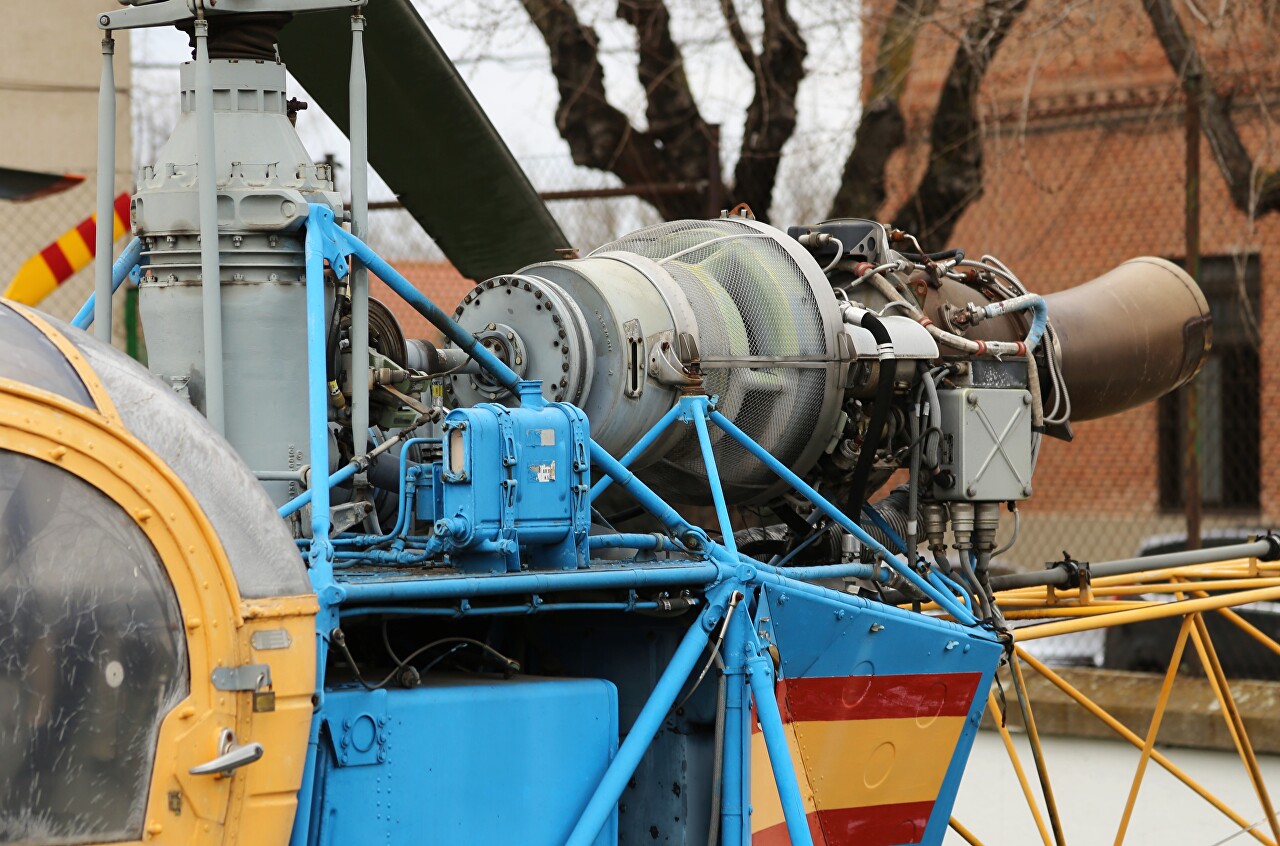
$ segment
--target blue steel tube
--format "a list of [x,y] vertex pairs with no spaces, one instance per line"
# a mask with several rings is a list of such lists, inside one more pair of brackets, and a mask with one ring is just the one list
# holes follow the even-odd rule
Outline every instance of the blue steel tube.
[[588,549],[621,549],[683,551],[671,539],[661,534],[623,533],[612,534],[592,535],[588,537]]
[[[290,516],[312,501],[314,486],[279,508],[278,513],[282,518]],[[358,469],[358,463],[352,462],[337,471],[328,477],[327,488],[332,488],[353,477]]]
[[[290,842],[294,846],[304,846],[310,839],[310,828],[327,660],[328,642],[325,634],[337,623],[338,617],[334,600],[333,548],[330,542],[330,502],[328,481],[313,473],[310,480],[312,509],[309,577],[321,603],[317,618],[316,692],[317,700],[310,728],[303,775]],[[326,467],[328,454],[328,396],[326,386],[326,337],[323,257],[320,242],[320,231],[325,224],[319,206],[312,206],[309,213],[305,244],[306,282],[309,441],[312,467]]]
[[697,538],[697,543],[703,543],[703,533],[685,520],[665,501],[645,485],[629,470],[623,466],[597,443],[591,440],[591,463],[610,476],[671,532],[687,545],[687,537],[691,535]]
[[331,232],[339,242],[390,288],[437,328],[460,349],[476,361],[502,385],[514,393],[520,378],[511,369],[451,318],[360,239],[333,225]]
[[348,605],[388,602],[405,602],[464,598],[504,594],[542,593],[569,590],[586,590],[620,588],[705,586],[721,578],[721,568],[712,562],[669,566],[572,571],[467,577],[440,577],[429,579],[385,580],[366,582],[350,582],[343,585]]
[[736,603],[731,603],[729,612],[731,616],[722,648],[725,679],[725,702],[720,793],[720,819],[721,846],[745,846],[750,843],[749,802],[750,768],[750,729],[744,648],[746,644],[742,622],[750,623],[748,611],[743,606],[734,613]]
[[[676,404],[634,445],[619,460],[619,464],[624,467],[629,467],[633,461],[645,452],[665,431],[669,425],[676,420],[682,410],[680,404]],[[612,477],[605,475],[594,484],[590,492],[590,498],[592,502],[613,482]]]
[[688,631],[662,674],[584,810],[567,841],[565,846],[591,846],[621,797],[622,793],[707,645],[707,632],[703,624],[704,611]]
[[711,416],[712,421],[745,448],[845,529],[874,551],[891,567],[920,591],[933,600],[956,620],[966,625],[975,625],[977,621],[969,611],[944,594],[897,558],[846,515],[717,411],[712,411]]
[[737,556],[737,551],[732,524],[728,516],[727,506],[719,477],[705,416],[708,409],[708,401],[706,397],[682,398],[680,404],[691,410],[711,493],[722,535],[721,542],[732,555]]
[[[127,245],[121,255],[112,266],[110,292],[114,293],[120,286],[140,260],[142,249],[142,243],[140,239],[135,237]],[[95,318],[97,291],[93,291],[72,320],[71,325],[83,330],[87,328],[94,323]]]
[[792,846],[812,846],[812,838],[796,774],[775,693],[771,660],[759,654],[757,642],[756,654],[747,661],[747,674],[775,782],[783,809],[787,830]]

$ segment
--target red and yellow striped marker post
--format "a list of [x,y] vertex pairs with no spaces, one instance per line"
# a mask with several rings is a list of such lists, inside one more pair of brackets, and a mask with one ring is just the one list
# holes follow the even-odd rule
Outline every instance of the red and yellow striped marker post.
[[[776,690],[814,844],[829,846],[897,846],[920,843],[982,679],[979,672],[785,679]],[[756,846],[782,846],[789,843],[780,800],[767,761],[767,751],[758,725],[752,725],[752,843]]]
[[[36,305],[77,272],[92,263],[96,249],[96,215],[91,215],[80,222],[42,250],[31,256],[19,269],[1,296],[26,305]],[[129,231],[130,194],[125,192],[116,197],[114,203],[113,242]]]

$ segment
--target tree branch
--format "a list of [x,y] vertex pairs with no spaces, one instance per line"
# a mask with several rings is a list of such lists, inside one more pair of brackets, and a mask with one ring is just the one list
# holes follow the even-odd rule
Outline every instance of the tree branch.
[[[669,12],[663,0],[619,0],[616,12],[618,17],[632,26],[637,34],[638,76],[646,94],[646,118],[649,125],[648,135],[657,142],[667,168],[675,179],[693,181],[707,178],[710,149],[710,132],[693,96],[685,71],[681,52],[671,35]],[[705,212],[705,204],[700,197],[692,195],[675,195],[665,198],[662,208],[664,215],[670,217],[701,217]]]
[[[598,42],[595,30],[579,21],[573,8],[567,0],[520,0],[542,36],[550,52],[552,71],[558,83],[560,101],[556,113],[556,124],[561,136],[568,142],[573,160],[579,165],[612,172],[628,185],[677,181],[685,177],[670,165],[672,158],[653,131],[643,132],[636,130],[624,114],[608,102],[604,86],[604,73],[598,57]],[[686,212],[682,204],[687,198],[670,195],[646,197],[664,216],[683,216]]]
[[886,168],[889,157],[905,142],[905,123],[901,110],[900,101],[911,65],[917,35],[922,24],[936,9],[938,0],[896,0],[879,42],[872,81],[855,134],[854,145],[846,161],[839,188],[832,204],[831,217],[850,216],[870,218],[876,215],[886,196]]
[[762,0],[763,26],[762,48],[759,57],[754,54],[739,21],[732,0],[722,0],[722,8],[730,33],[754,79],[754,95],[746,113],[742,146],[736,167],[733,194],[735,201],[744,201],[754,206],[758,217],[765,220],[771,202],[783,147],[793,134],[797,118],[796,95],[805,74],[804,63],[807,53],[807,46],[796,23],[789,14],[786,0]]
[[1143,4],[1170,64],[1180,81],[1190,76],[1199,76],[1203,82],[1201,89],[1202,106],[1201,123],[1203,131],[1235,206],[1250,216],[1280,210],[1280,172],[1259,172],[1240,136],[1233,120],[1230,100],[1220,96],[1207,73],[1194,43],[1183,27],[1169,0],[1144,0]]
[[945,245],[963,211],[983,194],[983,143],[978,116],[978,95],[982,80],[1012,25],[1027,6],[1028,0],[986,0],[966,30],[944,84],[931,127],[929,160],[927,169],[913,196],[906,201],[893,218],[897,226],[916,235],[925,247]]

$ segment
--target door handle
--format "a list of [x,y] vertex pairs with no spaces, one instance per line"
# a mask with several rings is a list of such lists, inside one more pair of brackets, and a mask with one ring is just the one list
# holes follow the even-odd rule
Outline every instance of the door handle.
[[217,774],[228,776],[239,768],[259,760],[264,755],[264,747],[259,743],[237,744],[234,730],[223,728],[219,737],[219,752],[218,756],[206,762],[191,768],[188,773],[195,775],[208,775]]

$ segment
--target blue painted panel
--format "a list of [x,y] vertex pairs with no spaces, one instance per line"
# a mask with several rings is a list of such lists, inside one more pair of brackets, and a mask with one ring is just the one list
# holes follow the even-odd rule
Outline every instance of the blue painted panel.
[[990,631],[963,627],[943,620],[811,586],[796,590],[768,586],[763,590],[759,617],[763,627],[780,647],[783,678],[970,672],[989,672],[998,661],[1002,649]]
[[[511,844],[561,846],[617,749],[617,689],[606,680],[521,677],[443,676],[415,689],[367,691],[362,688],[334,690],[326,694],[324,720],[329,732],[320,781],[323,797],[318,841],[323,844],[432,844],[436,846],[505,846]],[[613,846],[618,842],[616,811],[595,844]]]

